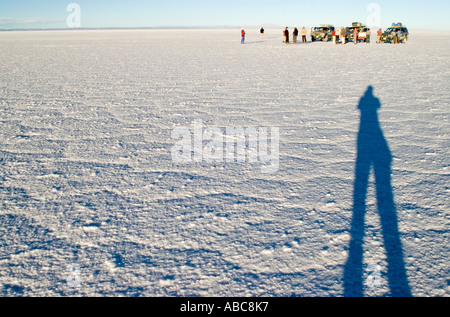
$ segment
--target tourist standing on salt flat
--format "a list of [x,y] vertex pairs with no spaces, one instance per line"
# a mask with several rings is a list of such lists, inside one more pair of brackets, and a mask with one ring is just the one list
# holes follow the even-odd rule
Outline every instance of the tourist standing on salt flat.
[[353,40],[354,44],[357,44],[358,42],[359,31],[358,28],[355,27],[354,31],[353,32]]
[[306,28],[304,26],[301,31],[302,37],[302,43],[307,44],[307,39],[306,37],[308,32]]
[[341,40],[342,44],[345,45],[346,43],[346,28],[342,27],[340,32]]
[[339,44],[340,39],[340,35],[341,31],[338,27],[335,31],[336,31],[336,39],[334,44],[337,45],[335,44]]
[[295,27],[293,33],[293,44],[297,44],[297,41],[299,33],[298,29]]
[[283,33],[284,35],[284,41],[286,44],[290,44],[289,36],[289,32],[288,27],[286,27]]
[[381,40],[382,33],[382,29],[379,29],[377,33],[377,44],[380,44]]

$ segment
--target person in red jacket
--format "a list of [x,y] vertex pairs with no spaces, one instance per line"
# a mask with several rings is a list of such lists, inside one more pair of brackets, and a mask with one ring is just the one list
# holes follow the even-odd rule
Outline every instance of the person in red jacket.
[[377,33],[377,44],[380,44],[381,43],[382,29],[379,29]]
[[241,33],[241,44],[245,44],[245,37],[246,33],[244,28],[242,28]]
[[353,33],[353,38],[354,44],[357,44],[359,39],[359,29],[355,27]]

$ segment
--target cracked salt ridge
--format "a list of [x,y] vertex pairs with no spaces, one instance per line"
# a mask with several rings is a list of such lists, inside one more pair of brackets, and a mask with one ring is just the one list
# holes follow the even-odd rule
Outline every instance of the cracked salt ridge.
[[[343,292],[342,266],[347,259],[359,114],[357,104],[368,85],[374,86],[375,96],[381,100],[380,122],[393,153],[393,183],[410,286],[414,295],[449,296],[447,264],[449,189],[446,184],[449,174],[447,89],[450,37],[416,33],[406,46],[377,45],[339,46],[317,44],[297,47],[280,45],[278,31],[261,42],[241,47],[233,31],[190,31],[130,31],[22,32],[0,33],[2,69],[0,91],[1,125],[0,139],[1,175],[0,198],[1,216],[14,218],[1,228],[0,295],[132,295],[165,296],[169,295],[280,296],[340,296]],[[275,175],[262,175],[250,165],[174,165],[170,158],[171,130],[200,119],[208,126],[254,126],[281,127],[281,168]],[[385,266],[385,259],[372,184],[369,188],[366,260]],[[82,287],[75,292],[66,285],[67,264],[80,264]],[[389,291],[385,286],[372,295],[385,295]],[[326,94],[316,88],[328,84]],[[364,68],[354,66],[366,61]]]

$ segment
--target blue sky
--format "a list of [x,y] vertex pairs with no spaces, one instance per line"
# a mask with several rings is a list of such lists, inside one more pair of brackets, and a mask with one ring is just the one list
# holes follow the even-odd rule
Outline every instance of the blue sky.
[[445,29],[450,30],[450,0],[414,0],[410,1],[402,0],[373,0],[367,1],[345,0],[324,0],[320,1],[306,0],[165,0],[158,1],[150,0],[76,0],[72,1],[54,0],[0,0],[0,29],[23,28],[29,29],[36,28],[63,28],[67,27],[66,19],[70,13],[65,10],[70,2],[80,4],[81,12],[81,26],[88,28],[111,27],[156,27],[233,26],[262,25],[270,23],[285,26],[311,26],[319,24],[328,23],[338,26],[345,26],[354,21],[366,22],[370,14],[367,10],[369,4],[374,3],[379,4],[381,26],[386,27],[395,21],[403,22],[411,29]]

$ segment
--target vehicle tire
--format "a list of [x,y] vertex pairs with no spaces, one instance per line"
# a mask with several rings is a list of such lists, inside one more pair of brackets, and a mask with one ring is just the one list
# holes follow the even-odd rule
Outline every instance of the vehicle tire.
[[316,41],[315,37],[311,37],[311,41],[314,42]]

